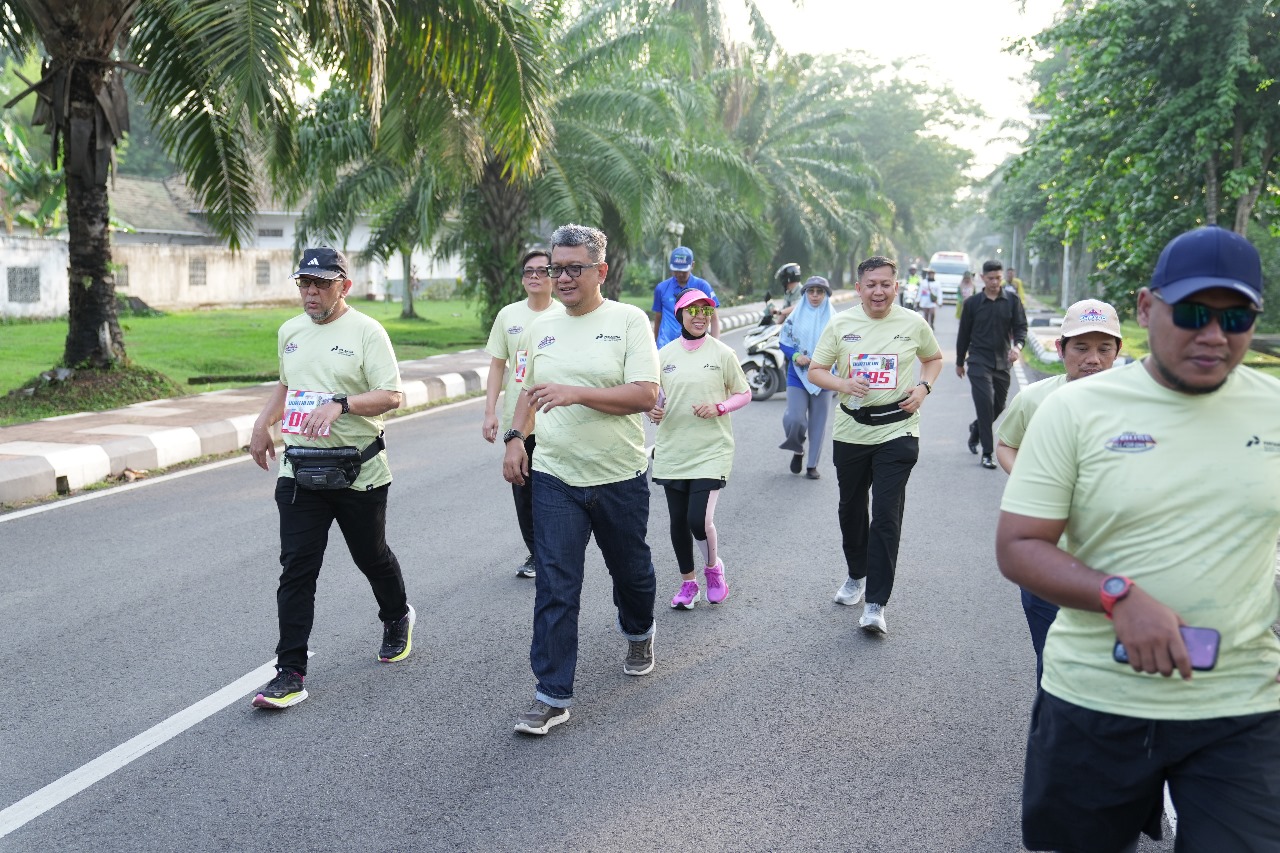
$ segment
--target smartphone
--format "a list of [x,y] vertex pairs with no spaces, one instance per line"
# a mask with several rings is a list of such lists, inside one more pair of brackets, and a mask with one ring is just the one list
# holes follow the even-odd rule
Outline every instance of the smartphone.
[[[1215,667],[1218,654],[1220,635],[1216,629],[1188,626],[1180,626],[1180,632],[1190,657],[1192,670],[1207,671]],[[1129,657],[1122,643],[1117,641],[1112,655],[1117,663],[1129,664]]]

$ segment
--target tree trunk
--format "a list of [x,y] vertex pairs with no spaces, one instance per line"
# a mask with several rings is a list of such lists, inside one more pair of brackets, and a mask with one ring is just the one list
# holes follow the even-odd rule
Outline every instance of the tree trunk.
[[1252,213],[1257,200],[1268,181],[1271,168],[1271,161],[1274,154],[1269,137],[1261,158],[1261,176],[1237,202],[1234,229],[1235,233],[1245,236]]
[[[65,149],[66,198],[69,245],[69,325],[62,364],[69,367],[107,368],[125,360],[125,348],[117,314],[114,276],[108,271],[111,259],[107,178],[105,169],[94,168],[101,155],[96,149],[95,133],[85,131],[94,127],[96,105],[94,76],[102,73],[87,62],[73,66],[69,112],[59,130]],[[72,165],[86,164],[78,169]]]
[[418,318],[414,306],[414,301],[412,273],[412,247],[402,246],[400,250],[402,258],[404,289],[401,318]]
[[503,162],[494,156],[486,162],[476,193],[476,207],[469,237],[469,272],[476,277],[475,286],[481,301],[481,319],[484,327],[488,328],[502,307],[525,296],[516,270],[527,243],[531,218],[531,204],[523,186],[514,182],[506,175]]
[[1211,154],[1205,164],[1205,176],[1206,180],[1205,189],[1206,224],[1211,225],[1216,224],[1220,205],[1220,196],[1217,169],[1217,154]]

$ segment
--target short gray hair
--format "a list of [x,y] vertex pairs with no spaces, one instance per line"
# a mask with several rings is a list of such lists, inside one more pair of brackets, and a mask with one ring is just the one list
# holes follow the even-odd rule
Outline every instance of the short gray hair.
[[557,228],[553,233],[551,239],[552,248],[559,247],[586,246],[589,260],[594,263],[604,262],[607,245],[607,237],[601,230],[586,226],[570,223]]

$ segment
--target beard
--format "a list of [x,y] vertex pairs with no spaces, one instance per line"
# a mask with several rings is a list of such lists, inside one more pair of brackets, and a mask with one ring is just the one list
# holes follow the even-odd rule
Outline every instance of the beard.
[[[1150,356],[1157,371],[1170,387],[1179,392],[1190,395],[1202,395],[1214,393],[1225,385],[1226,379],[1210,387],[1190,385],[1183,380],[1167,367],[1153,352]],[[1227,378],[1231,375],[1229,371]]]

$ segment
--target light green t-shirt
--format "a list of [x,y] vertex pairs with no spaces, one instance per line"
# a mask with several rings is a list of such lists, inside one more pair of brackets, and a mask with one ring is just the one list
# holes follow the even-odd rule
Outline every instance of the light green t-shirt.
[[[847,378],[851,376],[851,364],[860,364],[862,373],[874,373],[872,390],[862,399],[862,406],[886,405],[900,400],[917,384],[917,364],[920,358],[930,359],[940,353],[939,345],[927,322],[919,314],[894,304],[886,317],[877,320],[867,316],[859,304],[834,316],[822,334],[812,356],[814,364],[835,366],[838,377]],[[859,445],[879,444],[904,436],[918,436],[919,412],[904,420],[878,426],[862,425],[840,409],[835,412],[834,440]],[[850,395],[837,395],[837,403],[852,406]]]
[[1011,448],[1019,448],[1033,415],[1048,396],[1066,384],[1069,378],[1064,374],[1049,377],[1031,384],[1019,391],[1006,410],[1003,420],[997,434],[998,439]]
[[[529,328],[530,355],[524,384],[527,389],[541,383],[554,383],[607,389],[632,382],[659,383],[657,352],[648,315],[638,307],[607,300],[587,315],[575,316],[564,313],[538,315]],[[582,405],[555,408],[536,415],[538,442],[532,468],[555,477],[574,487],[587,487],[622,481],[642,474],[648,466],[641,414],[623,416],[606,414]]]
[[1049,633],[1044,653],[1043,689],[1062,699],[1101,712],[1151,719],[1203,719],[1280,710],[1280,642],[1270,628],[1280,614],[1280,597],[1275,586],[1276,541],[1280,528],[1280,382],[1248,368],[1237,368],[1218,392],[1202,395],[1184,395],[1157,384],[1140,361],[1064,386],[1045,401],[1030,424],[1001,503],[1001,510],[1035,518],[1067,520],[1065,549],[1094,570],[1128,576],[1150,594],[1177,612],[1188,625],[1216,629],[1222,634],[1217,666],[1189,680],[1141,674],[1113,661],[1114,627],[1102,614],[1062,607]]
[[528,305],[528,300],[512,303],[500,310],[495,319],[484,351],[492,357],[506,361],[503,390],[503,406],[501,418],[500,435],[511,428],[515,406],[521,389],[528,355],[528,328],[534,319],[547,312],[564,313],[563,304],[553,299],[549,306],[541,312],[534,311]]
[[[278,351],[280,380],[287,388],[286,413],[289,407],[288,397],[308,392],[354,396],[374,389],[398,392],[402,390],[397,361],[387,333],[376,320],[349,307],[339,318],[323,325],[315,324],[305,313],[286,321],[278,331]],[[383,418],[345,414],[334,420],[329,436],[310,440],[283,433],[285,444],[312,447],[355,446],[363,451],[383,430]],[[385,450],[362,465],[360,475],[351,488],[362,490],[384,486],[392,481]],[[293,477],[291,468],[281,453],[278,476]]]
[[732,466],[735,444],[729,415],[705,419],[694,414],[693,405],[703,403],[721,403],[733,394],[750,390],[733,349],[708,334],[696,351],[688,352],[682,344],[683,338],[677,338],[663,347],[658,354],[661,371],[661,388],[665,395],[664,414],[656,433],[653,476],[660,479],[727,479]]

